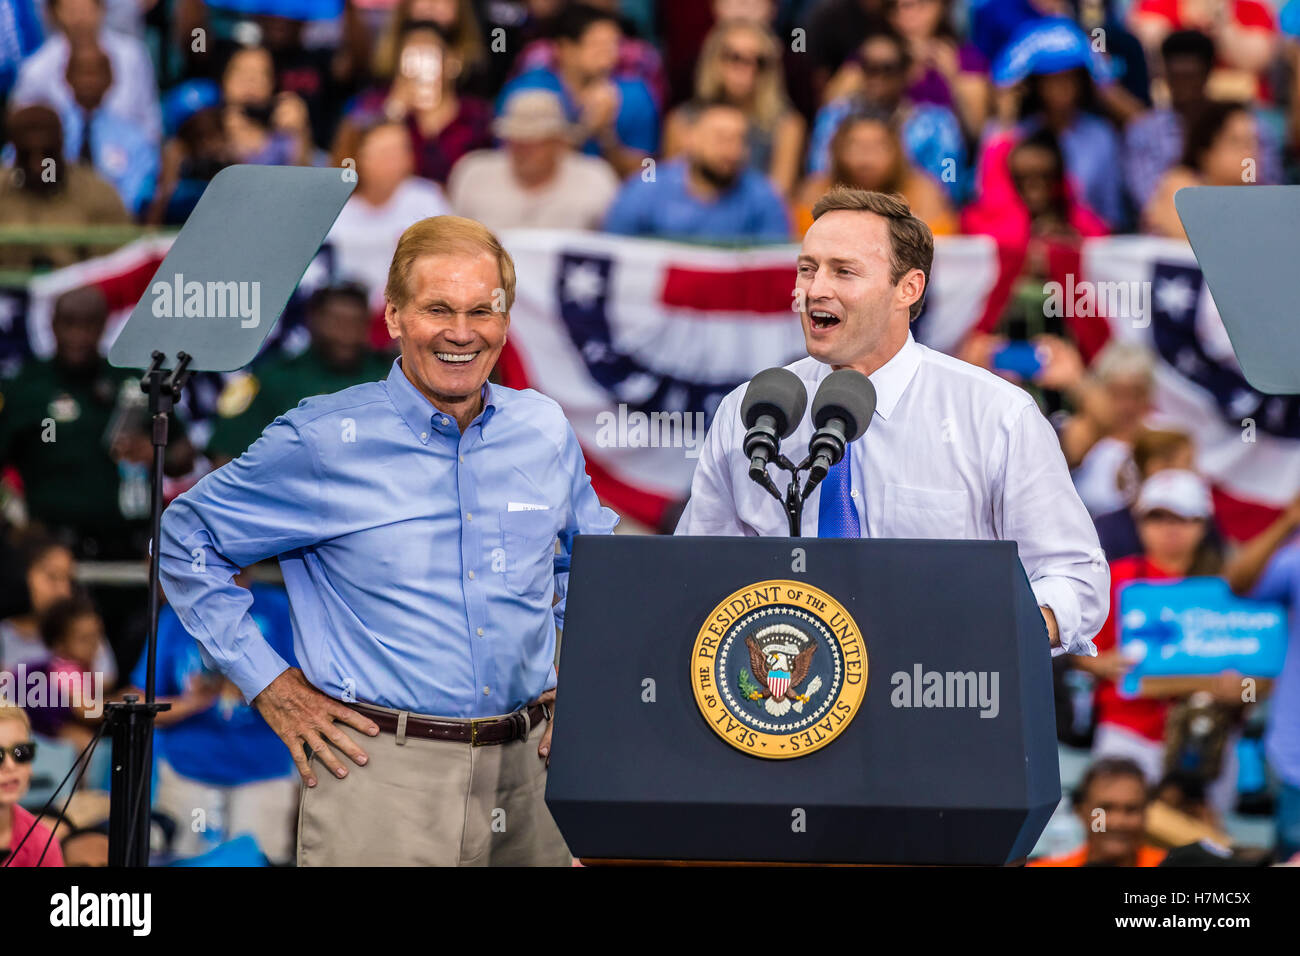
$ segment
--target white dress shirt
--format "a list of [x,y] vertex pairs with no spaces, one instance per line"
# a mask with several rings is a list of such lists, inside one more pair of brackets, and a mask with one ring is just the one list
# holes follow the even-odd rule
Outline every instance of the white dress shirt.
[[[1093,524],[1073,485],[1055,433],[1028,393],[996,375],[915,342],[910,333],[904,346],[871,377],[878,401],[869,430],[852,445],[851,487],[863,537],[1015,540],[1038,605],[1051,607],[1059,626],[1060,644],[1052,653],[1097,654],[1091,640],[1106,620],[1109,606],[1109,571]],[[675,533],[703,535],[787,536],[788,524],[782,504],[749,478],[740,408],[746,386],[738,387],[720,403],[697,464],[689,500]],[[818,386],[832,368],[809,356],[787,367],[804,381],[811,405]],[[804,459],[813,430],[810,409],[797,430],[781,444],[784,455],[796,464]],[[821,487],[804,504],[802,533],[816,537]],[[773,466],[768,470],[782,493],[788,484],[788,473]]]

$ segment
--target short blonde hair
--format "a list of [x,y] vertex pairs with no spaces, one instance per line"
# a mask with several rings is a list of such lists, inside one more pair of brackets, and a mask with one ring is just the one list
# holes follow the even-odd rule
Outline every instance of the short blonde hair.
[[24,725],[26,731],[29,735],[32,731],[30,719],[27,713],[21,708],[12,704],[4,703],[0,703],[0,722],[8,720],[16,721]]
[[515,298],[516,275],[513,259],[490,230],[478,221],[458,216],[442,215],[417,221],[405,230],[399,240],[391,262],[384,295],[396,307],[403,308],[410,300],[410,275],[415,262],[424,256],[471,252],[485,252],[493,256],[498,264],[505,303],[505,311],[509,313]]

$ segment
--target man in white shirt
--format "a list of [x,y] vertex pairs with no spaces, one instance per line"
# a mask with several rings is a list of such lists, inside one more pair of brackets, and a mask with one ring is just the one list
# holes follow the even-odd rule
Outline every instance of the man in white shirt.
[[[837,187],[817,203],[798,258],[795,294],[809,356],[788,367],[803,380],[810,397],[832,369],[853,368],[869,376],[878,396],[872,423],[806,502],[802,533],[812,536],[999,539],[1014,540],[1045,621],[1053,653],[1096,654],[1091,639],[1107,619],[1110,575],[1092,523],[1073,486],[1055,434],[1028,393],[991,373],[915,342],[909,324],[919,314],[933,257],[933,235],[899,197]],[[727,396],[719,406],[697,464],[690,499],[677,528],[677,534],[782,536],[789,533],[783,505],[748,477],[749,459],[743,454],[742,385]],[[814,428],[809,414],[782,446],[788,458],[801,461]],[[779,490],[784,491],[787,477],[772,469]]]
[[450,214],[452,210],[439,184],[415,176],[415,159],[409,132],[403,124],[384,121],[363,131],[356,152],[357,187],[331,228],[325,242],[335,251],[337,272],[341,278],[362,284],[370,290],[370,303],[373,310],[382,310],[390,262],[399,238],[409,226],[425,218]]
[[448,183],[450,201],[457,214],[480,221],[495,231],[517,228],[597,229],[620,186],[613,168],[603,159],[574,151],[575,127],[567,120],[560,98],[549,90],[526,90],[515,93],[506,102],[504,112],[493,124],[494,133],[504,142],[502,149],[478,150],[461,158],[451,172]]
[[142,39],[107,28],[104,24],[104,0],[51,0],[49,11],[60,32],[52,35],[21,64],[11,96],[11,107],[46,103],[62,114],[76,109],[75,98],[66,77],[71,40],[94,40],[110,58],[113,80],[102,101],[103,108],[135,123],[142,134],[156,147],[161,141],[161,114],[152,61]]

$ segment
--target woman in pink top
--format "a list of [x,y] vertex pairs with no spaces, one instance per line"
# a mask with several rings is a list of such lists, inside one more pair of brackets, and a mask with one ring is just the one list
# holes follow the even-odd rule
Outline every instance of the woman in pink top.
[[51,830],[42,823],[36,823],[33,815],[18,804],[29,788],[36,745],[32,740],[30,721],[22,709],[9,705],[0,705],[0,867],[64,866],[60,844],[51,837]]

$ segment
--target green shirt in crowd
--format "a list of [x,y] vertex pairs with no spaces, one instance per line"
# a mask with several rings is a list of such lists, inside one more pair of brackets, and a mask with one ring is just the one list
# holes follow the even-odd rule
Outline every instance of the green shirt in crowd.
[[269,360],[255,372],[244,373],[232,379],[223,391],[218,403],[218,414],[207,448],[209,456],[239,457],[275,418],[295,407],[305,398],[339,391],[361,383],[377,381],[386,377],[391,367],[391,358],[367,351],[360,363],[351,369],[341,370],[328,365],[315,350],[310,349],[294,357]]

